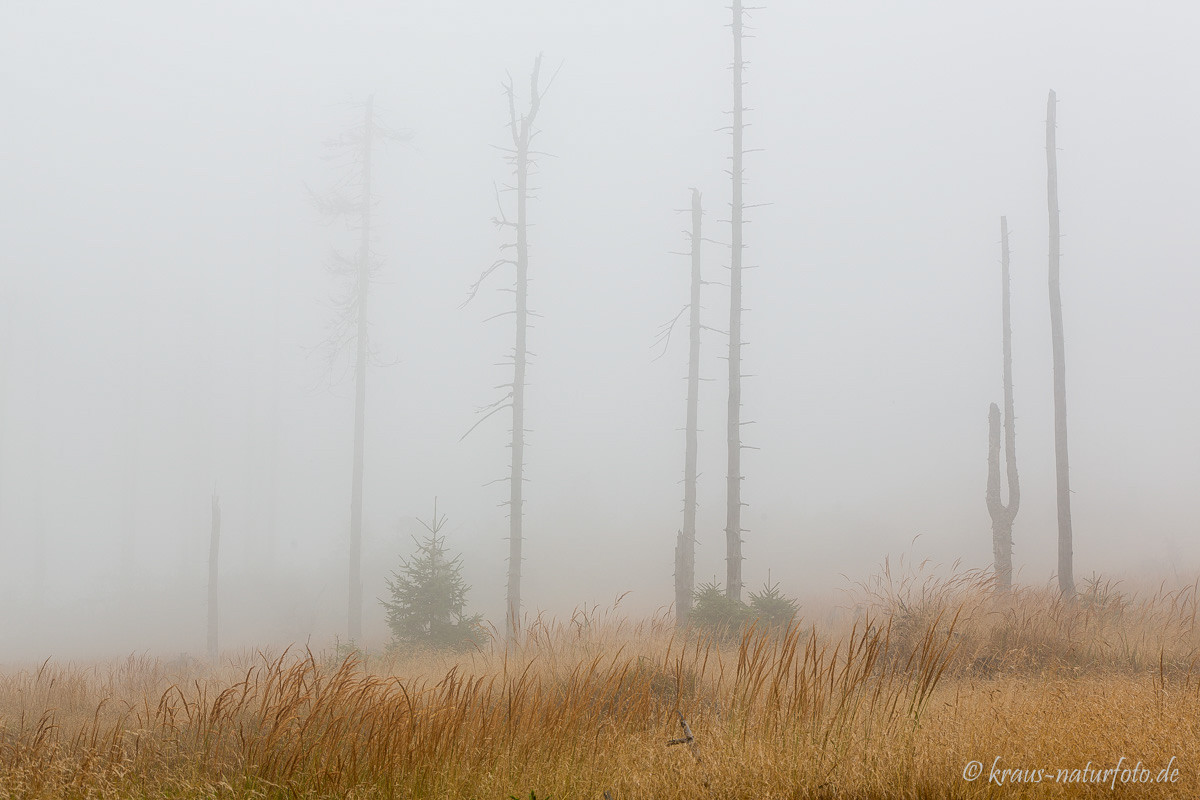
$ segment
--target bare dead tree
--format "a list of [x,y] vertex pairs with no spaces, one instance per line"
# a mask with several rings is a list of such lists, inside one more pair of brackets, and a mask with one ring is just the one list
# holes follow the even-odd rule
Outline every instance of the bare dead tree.
[[211,499],[211,520],[208,577],[208,617],[207,646],[209,661],[215,664],[219,656],[218,639],[218,563],[221,520],[219,497],[214,493]]
[[505,251],[514,250],[514,258],[502,257],[485,270],[471,287],[465,305],[474,297],[485,280],[500,266],[514,266],[516,282],[510,290],[514,295],[515,341],[512,353],[513,380],[496,388],[509,390],[501,398],[480,410],[481,416],[463,437],[492,415],[506,409],[512,410],[509,481],[509,557],[506,614],[506,634],[511,641],[518,633],[521,606],[521,572],[523,528],[526,371],[530,354],[527,344],[530,310],[528,306],[528,278],[529,254],[527,209],[532,189],[528,180],[536,171],[535,155],[545,155],[530,148],[538,133],[534,126],[541,102],[554,80],[554,75],[543,90],[538,88],[542,54],[535,59],[530,80],[529,106],[525,112],[517,115],[514,85],[510,75],[502,86],[508,101],[512,148],[502,148],[506,162],[512,166],[515,184],[503,187],[516,195],[516,220],[508,220],[497,190],[498,216],[492,220],[501,229],[513,232],[515,240],[502,246]]
[[1060,224],[1058,198],[1056,142],[1056,93],[1051,89],[1047,100],[1046,143],[1049,226],[1049,286],[1053,364],[1054,417],[1058,527],[1058,567],[1060,592],[1066,597],[1073,597],[1075,590],[1073,576],[1073,541],[1070,498],[1065,367],[1065,353],[1060,282]]
[[1000,464],[1000,411],[996,404],[991,404],[989,412],[989,447],[986,503],[992,522],[993,553],[997,590],[1008,593],[1012,585],[1012,530],[1014,520],[1019,508],[1020,494],[1015,452],[1015,420],[1012,381],[1011,323],[1010,308],[1010,257],[1008,227],[1006,217],[1001,217],[1002,331],[1002,361],[1004,404],[1004,443],[1009,499],[1006,506],[1002,500]]
[[345,132],[341,136],[325,144],[337,154],[348,154],[351,162],[346,174],[327,196],[312,198],[328,219],[344,219],[359,232],[357,257],[351,258],[334,252],[330,270],[347,282],[349,288],[339,300],[339,317],[332,333],[326,343],[331,363],[343,349],[352,350],[355,380],[354,449],[352,467],[351,507],[349,554],[348,638],[352,643],[361,640],[362,609],[361,555],[366,388],[367,367],[371,354],[369,338],[368,305],[372,278],[380,266],[372,250],[372,213],[375,200],[372,187],[372,164],[374,145],[381,139],[405,140],[411,137],[410,132],[390,130],[376,120],[372,95],[365,104],[363,123]]
[[744,176],[744,157],[749,151],[744,146],[744,112],[748,109],[743,105],[744,72],[747,62],[742,58],[746,12],[752,9],[743,6],[741,0],[731,0],[733,50],[732,73],[733,94],[732,123],[728,129],[732,139],[731,168],[732,199],[731,204],[731,235],[727,434],[727,573],[726,592],[729,597],[740,601],[742,594],[742,534],[747,531],[742,526],[742,492],[741,451],[750,447],[742,443],[741,427],[749,423],[741,419],[742,391],[742,349],[746,342],[742,340],[743,288],[743,230],[745,205],[743,198]]

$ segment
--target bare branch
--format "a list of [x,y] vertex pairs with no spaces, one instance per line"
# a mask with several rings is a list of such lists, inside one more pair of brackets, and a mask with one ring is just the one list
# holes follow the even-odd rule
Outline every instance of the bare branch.
[[470,287],[468,297],[460,306],[461,309],[466,306],[476,295],[483,282],[499,267],[503,265],[513,263],[507,259],[497,259],[492,265],[485,269],[477,281]]
[[661,342],[663,350],[651,361],[656,361],[662,357],[666,353],[669,346],[670,338],[675,327],[682,315],[690,309],[690,304],[685,304],[670,321],[663,324],[657,334],[654,342],[651,346],[651,349],[657,348]]
[[460,437],[459,442],[461,442],[481,424],[493,415],[506,408],[512,408],[512,403],[508,403],[496,407],[482,417],[474,424]]

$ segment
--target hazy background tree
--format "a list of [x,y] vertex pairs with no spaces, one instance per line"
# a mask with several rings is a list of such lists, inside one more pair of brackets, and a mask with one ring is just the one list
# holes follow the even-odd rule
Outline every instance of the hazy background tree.
[[[48,533],[46,521],[46,486],[48,469],[47,442],[47,433],[44,420],[39,417],[34,426],[34,439],[31,463],[34,471],[33,514],[34,556],[33,565],[33,599],[35,608],[41,611],[46,608],[47,598],[48,547]],[[41,406],[45,400],[43,383],[40,376],[34,383],[35,406]]]
[[349,283],[348,289],[338,301],[339,315],[327,344],[331,362],[342,349],[352,349],[355,381],[355,402],[350,519],[347,636],[351,642],[359,642],[362,634],[362,519],[367,365],[371,355],[368,310],[372,279],[379,265],[372,248],[372,213],[375,200],[372,183],[372,162],[374,147],[379,139],[410,139],[409,132],[392,130],[379,125],[374,112],[374,95],[365,102],[363,122],[326,143],[335,155],[348,159],[346,173],[329,194],[313,199],[328,219],[343,219],[358,232],[358,251],[355,257],[349,258],[335,251],[330,269]]
[[525,416],[526,375],[529,353],[527,343],[530,311],[528,305],[528,226],[527,207],[531,194],[530,177],[536,170],[536,161],[532,156],[542,154],[532,150],[531,146],[538,133],[534,125],[543,98],[553,82],[553,75],[544,90],[538,88],[542,55],[538,54],[532,70],[527,111],[518,116],[512,76],[503,85],[509,108],[509,126],[513,147],[504,149],[506,161],[512,165],[515,184],[505,186],[505,190],[515,192],[515,220],[509,220],[497,192],[498,217],[492,219],[501,230],[513,230],[515,241],[503,245],[503,250],[514,250],[514,258],[498,258],[472,286],[465,304],[473,298],[485,279],[500,266],[509,265],[515,267],[515,284],[511,290],[514,295],[515,340],[512,352],[513,380],[496,388],[509,389],[503,397],[480,410],[483,415],[470,430],[493,414],[507,408],[512,410],[509,479],[509,556],[506,610],[506,635],[511,639],[518,631],[521,605],[521,570],[523,535]]
[[122,490],[121,575],[127,587],[133,583],[136,571],[138,471],[140,458],[141,390],[141,378],[136,370],[125,386],[122,400],[124,423],[123,437],[124,461],[121,472]]
[[1012,530],[1014,520],[1019,508],[1020,494],[1015,452],[1015,421],[1012,379],[1011,320],[1010,297],[1010,255],[1007,217],[1001,217],[1002,335],[1002,358],[1004,421],[1004,445],[1009,499],[1007,504],[1003,503],[1000,471],[1001,427],[1000,410],[994,402],[989,409],[989,446],[986,503],[992,522],[993,555],[997,589],[1007,592],[1012,586]]
[[278,535],[279,487],[280,415],[281,319],[282,255],[277,251],[272,271],[271,314],[271,338],[268,417],[270,426],[267,450],[267,482],[265,496],[265,520],[262,539],[263,543],[262,552],[264,563],[270,568],[274,566]]
[[675,555],[675,604],[677,625],[687,625],[695,594],[695,568],[698,456],[698,399],[700,360],[700,296],[702,283],[701,261],[702,221],[703,214],[700,191],[694,188],[691,191],[691,227],[688,234],[691,271],[689,302],[670,323],[665,326],[662,337],[665,345],[678,318],[685,310],[689,312],[689,345],[686,410],[683,525],[677,536]]
[[352,473],[351,519],[350,526],[348,637],[353,642],[361,641],[362,588],[361,573],[362,525],[362,504],[365,434],[366,373],[368,348],[368,307],[371,267],[371,164],[374,121],[372,96],[367,99],[361,142],[362,176],[360,203],[360,246],[358,258],[358,276],[355,297],[356,326],[354,447]]
[[1065,354],[1060,283],[1060,265],[1061,245],[1057,175],[1056,122],[1056,94],[1052,89],[1048,95],[1046,124],[1047,198],[1049,218],[1049,287],[1053,361],[1054,429],[1058,525],[1058,574],[1060,590],[1064,596],[1074,596],[1073,566],[1073,539],[1070,496],[1065,369]]
[[4,522],[6,481],[7,438],[8,378],[9,369],[8,358],[10,322],[7,297],[0,297],[0,541],[3,541],[5,532]]
[[[374,148],[372,246],[403,279],[371,281],[369,344],[387,354],[403,341],[404,370],[367,369],[371,415],[363,489],[363,646],[384,638],[385,535],[407,498],[438,495],[462,514],[465,576],[482,611],[504,630],[508,487],[477,490],[488,479],[508,477],[508,426],[498,421],[454,444],[511,370],[489,366],[513,346],[508,319],[481,326],[446,313],[497,254],[490,179],[509,180],[490,144],[509,143],[497,88],[515,51],[519,109],[539,41],[571,53],[571,86],[537,114],[561,159],[541,162],[543,201],[531,200],[531,306],[554,315],[553,336],[530,330],[527,485],[535,491],[522,567],[525,611],[561,615],[630,587],[623,609],[635,617],[671,604],[679,493],[679,373],[645,359],[647,332],[686,297],[683,271],[656,266],[676,246],[686,186],[707,186],[707,212],[721,221],[730,141],[712,132],[731,123],[729,5],[642,4],[632,26],[627,7],[457,5],[317,8],[282,15],[260,0],[247,0],[237,25],[173,4],[131,26],[97,8],[69,16],[32,3],[0,30],[10,107],[1,280],[12,314],[0,559],[1,641],[19,659],[204,648],[203,627],[168,622],[205,608],[207,531],[196,524],[202,490],[221,480],[221,649],[346,636],[353,360],[334,391],[305,391],[323,377],[323,364],[302,354],[326,322],[332,281],[319,264],[330,243],[354,233],[319,228],[297,183],[323,188],[338,175],[316,145],[361,118],[367,93],[433,126],[412,160]],[[1088,17],[1030,4],[964,13],[956,36],[943,36],[944,8],[769,8],[765,35],[746,42],[746,143],[771,153],[769,171],[745,156],[746,199],[787,197],[790,228],[747,208],[743,373],[770,372],[769,392],[748,378],[743,417],[769,427],[770,449],[743,452],[744,599],[772,567],[783,589],[814,601],[910,547],[938,562],[988,567],[993,549],[982,533],[980,412],[995,400],[994,345],[995,251],[993,208],[1009,209],[1009,228],[1045,228],[1046,166],[1020,132],[1042,138],[1046,109],[1027,101],[1065,81],[1072,114],[1088,121],[1077,158],[1060,167],[1070,186],[1063,255],[1087,266],[1087,280],[1072,284],[1072,343],[1104,358],[1072,352],[1071,515],[1088,529],[1079,569],[1139,578],[1200,564],[1188,488],[1198,480],[1189,405],[1200,379],[1192,364],[1200,321],[1187,302],[1200,291],[1200,271],[1185,269],[1200,205],[1193,147],[1200,105],[1176,102],[1200,64],[1186,8],[1162,8],[1163,25],[1139,26],[1135,10],[1099,6]],[[1055,530],[1057,509],[1029,489],[1054,485],[1053,436],[1053,402],[1023,404],[1018,574],[1035,584],[1057,573],[1057,547],[1027,545],[1025,533]],[[246,568],[268,437],[272,267],[280,253],[279,548],[270,585]],[[1047,283],[1021,280],[1019,242],[1012,286],[1013,380],[1027,400],[1053,397],[1045,350]],[[137,593],[121,586],[122,390],[130,368],[145,375],[137,485]],[[718,489],[697,511],[696,580],[724,577],[726,508]],[[726,470],[726,403],[701,403],[698,471],[708,494]],[[44,422],[47,609],[34,610],[36,429]],[[472,303],[477,318],[513,309],[506,267]],[[725,341],[702,349],[701,376],[725,378]],[[1100,32],[1122,30],[1122,48],[1094,48]],[[712,324],[727,336],[724,288]],[[294,605],[313,609],[312,622],[288,623]],[[1004,58],[1013,38],[1026,44],[1022,59]],[[1134,553],[1127,532],[1145,532]]]
[[207,648],[209,662],[216,664],[219,655],[218,634],[219,549],[221,525],[220,498],[214,493],[211,499],[211,521],[209,543],[208,574],[208,615]]

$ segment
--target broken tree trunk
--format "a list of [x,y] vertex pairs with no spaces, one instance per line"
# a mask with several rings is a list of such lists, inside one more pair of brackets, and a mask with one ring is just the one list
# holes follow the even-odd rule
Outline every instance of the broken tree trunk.
[[689,315],[689,363],[685,438],[684,513],[683,527],[677,539],[675,577],[677,625],[686,626],[692,608],[694,592],[697,494],[697,465],[698,437],[697,432],[700,342],[701,242],[702,211],[700,191],[692,189],[691,209],[692,225],[690,237],[691,281]]
[[1056,145],[1056,93],[1051,89],[1047,101],[1046,145],[1049,227],[1049,286],[1053,363],[1054,423],[1058,525],[1058,572],[1060,591],[1064,597],[1072,597],[1075,591],[1073,577],[1073,542],[1070,497],[1065,370],[1065,352],[1060,284],[1060,225],[1058,199]]
[[1007,506],[1001,500],[1000,445],[1000,410],[994,403],[990,406],[988,473],[986,500],[992,524],[994,563],[997,591],[1008,592],[1012,585],[1012,530],[1014,520],[1019,508],[1020,494],[1015,452],[1015,420],[1012,379],[1011,325],[1010,302],[1010,257],[1007,218],[1001,216],[1002,330],[1002,360],[1004,403],[1004,445],[1009,498]]

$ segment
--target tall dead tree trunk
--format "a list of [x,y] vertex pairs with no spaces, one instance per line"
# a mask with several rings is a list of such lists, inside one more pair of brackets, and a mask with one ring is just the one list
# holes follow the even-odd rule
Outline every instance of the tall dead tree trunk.
[[493,414],[508,407],[512,409],[511,448],[509,483],[509,557],[506,608],[506,635],[510,640],[516,637],[520,627],[523,529],[525,421],[525,387],[529,352],[527,342],[529,309],[528,304],[528,233],[527,209],[531,188],[529,179],[536,166],[531,145],[537,133],[534,125],[541,101],[549,87],[539,90],[539,78],[542,55],[538,54],[531,72],[529,106],[524,114],[518,115],[513,83],[510,77],[504,85],[510,111],[510,129],[513,147],[506,150],[506,159],[513,167],[515,185],[506,187],[516,193],[516,218],[512,222],[505,215],[497,193],[499,216],[493,220],[498,227],[515,231],[515,242],[504,246],[515,250],[515,259],[502,258],[495,261],[471,288],[466,303],[472,299],[485,279],[501,265],[512,265],[515,269],[514,297],[515,337],[513,352],[513,378],[504,397],[480,411],[487,411],[464,436]]
[[208,618],[207,647],[209,662],[216,664],[219,655],[218,638],[218,564],[221,517],[218,496],[214,493],[211,499],[211,520],[208,577]]
[[364,466],[366,374],[368,355],[368,322],[367,313],[370,277],[371,189],[372,134],[374,127],[373,96],[368,98],[366,105],[362,150],[361,220],[356,301],[355,409],[349,561],[349,586],[348,637],[351,642],[360,642],[362,633],[362,592],[361,569],[363,474]]
[[1072,527],[1070,499],[1065,366],[1065,352],[1060,284],[1060,225],[1058,199],[1056,143],[1056,93],[1051,89],[1047,101],[1046,142],[1049,227],[1049,288],[1052,337],[1057,504],[1058,516],[1058,567],[1060,592],[1066,597],[1074,596]]
[[742,540],[741,451],[743,447],[741,436],[742,325],[743,221],[743,134],[744,130],[743,113],[743,8],[741,0],[732,0],[733,80],[731,179],[732,186],[729,342],[728,371],[727,440],[727,596],[740,601],[742,593]]
[[686,625],[692,608],[695,585],[696,514],[697,508],[698,401],[700,346],[700,317],[701,265],[702,209],[700,192],[692,188],[690,246],[691,268],[691,281],[689,311],[689,362],[686,419],[683,527],[677,539],[675,573],[676,617],[678,626]]
[[507,620],[506,629],[511,638],[517,631],[521,605],[521,569],[523,536],[523,494],[526,372],[527,366],[528,290],[528,255],[527,214],[530,126],[537,110],[536,101],[537,94],[536,79],[540,60],[534,66],[529,113],[517,120],[511,83],[509,88],[510,120],[516,154],[516,273],[514,366],[510,455],[510,546],[506,612]]
[[1001,592],[1008,592],[1012,585],[1012,526],[1019,508],[1020,494],[1015,452],[1015,419],[1012,380],[1009,249],[1008,227],[1006,217],[1001,217],[1002,329],[1002,360],[1004,403],[1004,445],[1009,497],[1007,506],[1001,500],[1000,445],[1000,411],[996,404],[991,404],[989,414],[989,448],[986,502],[992,521],[994,564],[997,589]]

